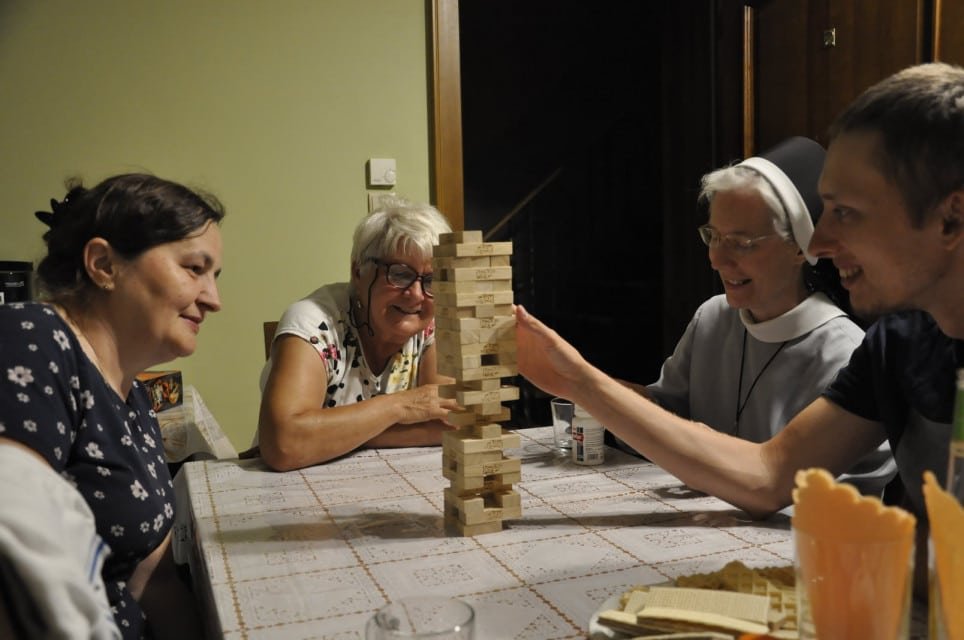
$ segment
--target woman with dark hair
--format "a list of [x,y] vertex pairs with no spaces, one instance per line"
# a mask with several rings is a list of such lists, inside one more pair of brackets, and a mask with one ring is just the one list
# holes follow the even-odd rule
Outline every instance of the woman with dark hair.
[[44,237],[48,250],[37,269],[42,302],[0,305],[0,398],[0,446],[6,451],[21,451],[42,460],[77,489],[93,514],[98,534],[111,549],[101,573],[117,626],[125,637],[198,637],[200,627],[191,594],[175,571],[169,542],[174,513],[174,489],[165,461],[160,429],[144,389],[134,376],[152,366],[193,353],[203,318],[221,307],[216,280],[221,268],[221,205],[213,198],[151,175],[129,174],[110,177],[91,189],[71,184],[63,201],[51,200],[52,211],[36,213],[49,228]]
[[[664,363],[659,380],[647,386],[630,385],[677,415],[707,424],[716,430],[758,443],[770,439],[826,388],[860,342],[864,333],[850,316],[848,298],[832,265],[809,254],[806,249],[823,206],[816,188],[826,152],[814,140],[798,137],[787,140],[764,153],[709,173],[702,178],[700,198],[709,203],[709,221],[697,230],[708,249],[710,265],[719,275],[725,293],[707,300],[698,308],[671,356]],[[865,492],[879,495],[897,470],[886,443],[842,477]]]

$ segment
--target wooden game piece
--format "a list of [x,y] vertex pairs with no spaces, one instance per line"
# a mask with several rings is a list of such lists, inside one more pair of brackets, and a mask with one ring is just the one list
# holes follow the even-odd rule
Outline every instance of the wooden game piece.
[[[449,280],[446,276],[449,270],[459,268],[490,268],[494,266],[501,267],[510,265],[501,263],[507,256],[487,256],[465,257],[446,257],[432,256],[433,272],[438,272],[438,278]],[[492,262],[496,258],[501,264],[493,265]]]
[[512,269],[508,266],[502,266],[494,267],[490,265],[484,266],[480,265],[476,266],[453,266],[447,267],[442,267],[444,279],[449,282],[460,283],[467,281],[509,281],[511,286]]
[[511,255],[512,251],[512,242],[503,242],[487,243],[483,242],[481,243],[466,243],[446,244],[436,245],[433,250],[433,256],[438,257],[466,257]]
[[450,480],[451,488],[460,493],[469,492],[469,491],[478,493],[495,491],[504,488],[508,487],[518,482],[521,478],[521,472],[513,472],[490,476],[463,476],[450,472],[447,476],[443,467],[443,475]]
[[[501,425],[495,424],[493,425],[475,425],[466,430],[448,431],[443,433],[443,450],[450,450],[462,453],[475,453],[485,451],[501,451],[521,446],[520,435],[502,431]],[[489,435],[490,432],[482,432],[476,429],[480,427],[495,427],[497,435],[493,436]]]
[[511,304],[513,301],[513,295],[512,291],[497,291],[495,292],[441,293],[435,293],[434,299],[436,305],[441,305],[461,307],[485,305],[496,305]]
[[458,231],[445,233],[439,235],[439,244],[479,243],[483,242],[483,235],[481,231],[477,230]]
[[[464,411],[453,411],[448,413],[445,419],[448,423],[458,427],[464,427],[473,425],[480,422],[480,415],[470,410]],[[511,419],[510,410],[506,407],[502,407],[498,415],[490,414],[483,417],[486,419],[482,422],[504,422]]]
[[444,495],[444,502],[446,506],[446,515],[452,518],[457,518],[463,524],[471,525],[517,517],[521,516],[521,500],[519,495],[513,491],[495,492],[486,497],[480,496],[460,496],[450,489],[446,489]]
[[452,281],[433,281],[434,294],[469,293],[511,292],[511,282],[507,280],[493,280],[474,280]]

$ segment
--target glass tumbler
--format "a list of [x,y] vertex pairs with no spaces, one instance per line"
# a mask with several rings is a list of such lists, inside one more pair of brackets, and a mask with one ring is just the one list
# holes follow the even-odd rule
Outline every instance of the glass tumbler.
[[415,596],[403,598],[385,605],[375,613],[366,625],[366,640],[411,640],[415,639],[452,640],[474,640],[475,615],[474,609],[462,600],[443,596]]

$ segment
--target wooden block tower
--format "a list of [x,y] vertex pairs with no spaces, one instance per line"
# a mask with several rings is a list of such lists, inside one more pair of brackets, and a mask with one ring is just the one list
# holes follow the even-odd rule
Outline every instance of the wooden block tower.
[[518,434],[505,433],[499,423],[510,419],[509,411],[500,403],[519,398],[519,388],[502,384],[500,378],[517,374],[510,262],[512,242],[485,243],[479,230],[442,234],[433,256],[433,283],[436,325],[436,347],[439,373],[455,378],[455,384],[440,386],[440,396],[455,399],[465,410],[450,413],[448,420],[460,428],[443,434],[443,474],[451,482],[444,495],[445,521],[447,529],[465,536],[501,531],[503,520],[522,516],[520,496],[511,486],[520,480],[521,460],[504,456],[504,449],[521,446]]

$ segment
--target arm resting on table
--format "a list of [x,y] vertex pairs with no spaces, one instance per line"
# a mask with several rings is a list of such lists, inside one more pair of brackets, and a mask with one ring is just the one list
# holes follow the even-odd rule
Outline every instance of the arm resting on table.
[[[275,341],[272,364],[262,397],[259,425],[259,444],[262,457],[273,470],[286,471],[325,462],[348,453],[370,442],[379,446],[412,446],[434,444],[440,440],[444,425],[441,421],[456,405],[453,400],[439,398],[436,384],[426,384],[410,390],[379,396],[353,404],[323,408],[328,382],[327,372],[317,352],[302,339],[291,335],[282,335]],[[384,432],[397,424],[407,426],[391,436]],[[434,359],[421,364],[434,370]]]

